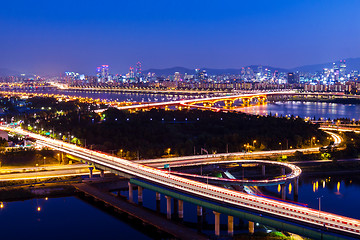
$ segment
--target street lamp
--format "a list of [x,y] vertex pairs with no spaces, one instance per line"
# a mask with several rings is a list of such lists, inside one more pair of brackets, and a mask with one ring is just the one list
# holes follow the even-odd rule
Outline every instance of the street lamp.
[[321,204],[321,198],[324,196],[321,196],[317,198],[319,201],[319,206],[318,217],[320,218]]
[[253,147],[255,150],[255,146],[256,140],[253,140]]
[[315,143],[315,139],[317,138],[313,137],[311,139],[311,147],[312,149],[313,140]]

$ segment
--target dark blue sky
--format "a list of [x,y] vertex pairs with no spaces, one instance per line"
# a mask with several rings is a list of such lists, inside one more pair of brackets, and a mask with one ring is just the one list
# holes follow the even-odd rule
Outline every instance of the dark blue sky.
[[124,1],[60,0],[12,0],[2,2],[0,8],[0,67],[21,71],[48,73],[71,71],[93,73],[98,65],[109,64],[112,73],[125,72],[139,60],[143,63],[143,69],[182,66],[186,67],[235,68],[253,64],[260,64],[288,68],[309,64],[326,62],[351,57],[360,57],[360,0],[308,0],[264,1],[250,0],[246,1],[234,0],[177,0],[130,0]]

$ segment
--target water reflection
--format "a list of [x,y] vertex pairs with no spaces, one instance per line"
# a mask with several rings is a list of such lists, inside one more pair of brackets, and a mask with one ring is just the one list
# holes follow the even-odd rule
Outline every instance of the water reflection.
[[360,115],[360,105],[350,104],[325,103],[309,102],[299,102],[289,101],[287,102],[282,102],[270,103],[263,105],[258,105],[250,107],[242,108],[241,111],[251,114],[263,115],[267,115],[271,114],[277,116],[284,116],[288,115],[299,116],[303,118],[309,117],[319,119],[319,118],[328,119],[342,118],[344,117],[352,119],[358,119]]
[[3,207],[0,212],[1,239],[30,239],[46,240],[50,239],[54,240],[75,239],[110,239],[114,238],[129,239],[152,239],[149,236],[144,234],[139,229],[135,229],[127,223],[120,220],[74,197],[68,197],[64,198],[58,198],[46,200],[44,199],[35,200],[37,199],[23,201],[6,203],[6,207]]

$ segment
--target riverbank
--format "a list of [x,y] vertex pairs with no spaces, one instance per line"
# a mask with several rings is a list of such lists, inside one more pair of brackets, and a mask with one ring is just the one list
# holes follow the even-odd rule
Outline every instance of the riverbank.
[[13,187],[9,186],[5,187],[0,187],[0,201],[3,202],[22,201],[35,198],[47,198],[64,197],[73,196],[75,193],[75,188],[69,183],[74,183],[82,181],[79,179],[63,178],[57,182],[38,182],[39,185],[28,184],[20,186]]

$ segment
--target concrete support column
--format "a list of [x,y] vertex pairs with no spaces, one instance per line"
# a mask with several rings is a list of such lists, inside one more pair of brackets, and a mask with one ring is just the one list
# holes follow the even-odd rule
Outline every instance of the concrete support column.
[[233,236],[234,232],[234,225],[233,216],[228,216],[228,234],[229,236]]
[[140,186],[138,186],[138,203],[141,204],[142,204],[143,200],[143,188]]
[[89,177],[90,179],[93,178],[93,170],[94,168],[93,167],[89,167]]
[[161,197],[160,193],[156,192],[156,211],[159,212],[161,211],[161,204],[160,199],[161,201]]
[[281,184],[281,199],[286,200],[286,184]]
[[65,165],[65,161],[63,152],[61,152],[60,155],[60,160],[61,164]]
[[217,211],[213,211],[213,212],[215,216],[215,234],[216,236],[220,236],[220,213],[216,212]]
[[171,197],[167,196],[165,196],[165,197],[167,201],[167,219],[171,219],[171,211],[172,213],[171,208]]
[[156,200],[159,201],[161,200],[161,194],[158,192],[156,192]]
[[265,165],[262,165],[262,176],[265,176],[266,171],[265,173],[266,168]]
[[132,202],[133,202],[133,183],[132,185],[129,181],[128,183],[129,189],[129,201]]
[[197,206],[197,216],[202,216],[203,214],[203,210],[202,206]]
[[285,175],[285,167],[282,167],[281,170],[281,175]]
[[183,200],[178,200],[178,217],[181,219],[183,219]]
[[104,176],[104,170],[100,170],[100,177],[103,178]]
[[254,234],[254,222],[249,221],[249,232],[250,234]]

